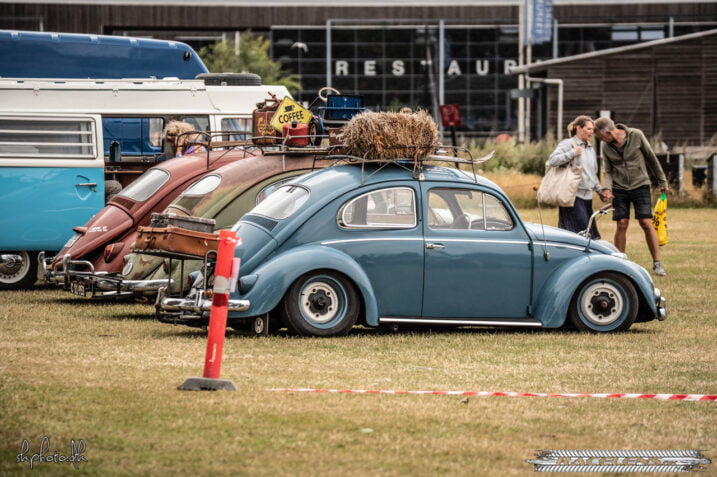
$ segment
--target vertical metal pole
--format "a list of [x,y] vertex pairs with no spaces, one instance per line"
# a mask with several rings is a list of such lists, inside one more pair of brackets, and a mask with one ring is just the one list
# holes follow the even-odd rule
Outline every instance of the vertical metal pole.
[[557,124],[557,140],[560,141],[562,140],[563,130],[562,131],[563,117],[563,88],[564,84],[562,80],[557,80],[558,88],[558,101]]
[[[527,45],[526,52],[526,64],[530,65],[532,62],[532,40],[533,42],[532,33],[532,14],[533,16],[532,0],[526,0],[527,5],[526,24]],[[531,137],[531,109],[532,103],[530,97],[527,97],[525,101],[525,119],[526,123],[525,128],[525,141],[530,143]],[[527,76],[525,88],[530,90],[531,84],[529,76]]]
[[[438,101],[439,105],[445,104],[445,93],[444,89],[445,77],[444,79],[445,71],[445,27],[444,20],[439,20],[439,40],[438,44],[439,52],[439,76],[438,74],[439,84]],[[435,111],[436,121],[439,126],[439,132],[441,138],[443,135],[443,130],[442,121],[440,121],[440,111]],[[454,147],[455,145],[455,128],[453,128],[453,135]]]
[[[525,37],[524,26],[524,4],[526,0],[521,0],[519,4],[519,33],[518,37],[519,45],[519,66],[523,66],[525,62],[524,59],[524,43]],[[524,124],[524,120],[525,104],[524,99],[522,96],[518,98],[518,140],[520,143],[524,142],[525,137]],[[521,73],[518,78],[518,89],[523,91],[525,84],[525,74]]]
[[331,30],[331,26],[332,20],[326,20],[326,86],[331,88],[332,84],[332,73],[331,69],[332,57]]
[[444,79],[445,71],[445,27],[444,20],[440,20],[439,23],[439,81],[439,104],[445,104],[444,88],[445,84],[445,77]]
[[558,58],[559,54],[558,41],[559,41],[558,34],[559,29],[558,26],[558,20],[554,18],[553,23],[553,41],[552,45],[553,51],[553,58]]

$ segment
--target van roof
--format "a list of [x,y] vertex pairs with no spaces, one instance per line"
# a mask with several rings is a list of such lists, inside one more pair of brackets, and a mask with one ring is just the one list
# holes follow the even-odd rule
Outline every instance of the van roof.
[[7,30],[0,30],[0,76],[7,78],[125,78],[129,77],[154,78],[173,77],[183,79],[191,79],[208,70],[196,52],[188,45],[180,42],[131,37],[117,36]]
[[291,95],[283,85],[240,86],[207,85],[201,80],[182,80],[176,79],[116,79],[94,80],[68,79],[0,79],[0,113],[83,113],[116,114],[222,114],[251,113],[256,107],[256,103],[266,98],[272,93],[280,98]]

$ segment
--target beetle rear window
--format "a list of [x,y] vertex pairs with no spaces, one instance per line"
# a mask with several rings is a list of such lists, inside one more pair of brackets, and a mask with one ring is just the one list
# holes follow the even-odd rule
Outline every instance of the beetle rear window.
[[203,196],[216,189],[221,182],[221,176],[212,174],[204,177],[198,181],[189,186],[182,194],[182,196]]
[[253,209],[251,213],[271,218],[277,220],[281,220],[287,218],[299,208],[309,198],[309,191],[303,188],[293,185],[289,185],[281,187],[271,194],[262,202]]
[[168,180],[170,176],[169,172],[162,169],[150,169],[120,192],[118,195],[140,202],[148,199],[162,187]]
[[219,186],[222,181],[221,176],[214,174],[206,176],[189,186],[171,205],[176,208],[182,209],[188,212],[190,211],[209,194],[215,190]]

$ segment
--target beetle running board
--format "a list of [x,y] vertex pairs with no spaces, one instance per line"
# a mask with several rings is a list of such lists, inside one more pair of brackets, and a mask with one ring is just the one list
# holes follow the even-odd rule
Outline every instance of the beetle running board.
[[467,319],[428,319],[420,318],[386,317],[381,317],[378,324],[413,324],[436,325],[471,326],[508,326],[535,327],[539,328],[543,326],[540,321],[529,319],[523,320],[507,319],[479,319],[475,320]]

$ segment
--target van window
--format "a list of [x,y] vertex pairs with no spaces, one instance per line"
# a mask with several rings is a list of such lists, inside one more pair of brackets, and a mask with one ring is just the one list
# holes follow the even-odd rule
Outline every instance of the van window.
[[170,176],[166,170],[153,168],[146,172],[124,189],[117,195],[123,196],[139,202],[146,200],[159,190],[162,185],[166,183]]
[[[252,122],[251,118],[223,118],[221,121],[221,131],[251,131],[252,126]],[[247,139],[252,133],[247,134],[238,134],[224,135],[222,139],[226,141],[238,141]]]
[[162,137],[165,121],[164,117],[104,117],[102,121],[103,131],[104,154],[109,156],[110,145],[114,142],[118,143],[123,156],[153,156],[162,152]]
[[209,116],[183,116],[180,120],[188,123],[192,125],[195,130],[200,131],[206,132],[210,131]]
[[24,158],[79,159],[95,159],[97,144],[95,143],[94,122],[88,118],[5,118],[0,117],[0,157]]

